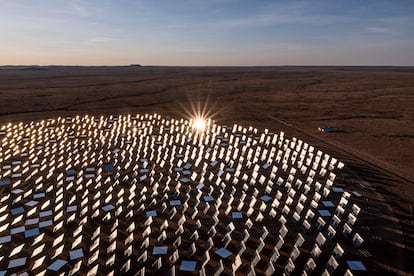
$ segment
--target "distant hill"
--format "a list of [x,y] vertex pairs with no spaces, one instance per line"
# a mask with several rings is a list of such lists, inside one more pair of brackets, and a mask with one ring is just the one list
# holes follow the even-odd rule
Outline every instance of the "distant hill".
[[34,67],[27,67],[19,69],[17,70],[26,71],[49,71],[49,69],[44,67],[36,66],[32,66]]
[[49,66],[39,66],[35,65],[31,66],[13,66],[8,65],[4,66],[0,66],[0,70],[11,70],[28,71],[48,71],[51,69],[47,68]]

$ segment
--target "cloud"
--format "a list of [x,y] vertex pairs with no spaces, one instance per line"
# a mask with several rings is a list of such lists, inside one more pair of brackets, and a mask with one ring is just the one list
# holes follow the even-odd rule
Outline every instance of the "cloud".
[[373,26],[375,27],[367,27],[366,30],[367,32],[375,34],[393,34],[393,30],[391,28],[385,27],[377,27]]
[[275,2],[250,11],[245,14],[237,14],[237,16],[232,18],[226,18],[217,20],[215,24],[218,26],[230,28],[255,27],[272,27],[286,25],[302,25],[321,26],[335,24],[352,22],[353,18],[349,15],[320,13],[320,11],[311,12],[316,8],[304,2],[282,2],[284,3]]
[[208,51],[207,49],[201,48],[186,48],[188,49],[183,49],[180,51],[187,53],[207,53]]
[[106,43],[119,41],[121,40],[120,38],[110,37],[100,36],[102,37],[92,37],[89,39],[88,40],[89,43]]

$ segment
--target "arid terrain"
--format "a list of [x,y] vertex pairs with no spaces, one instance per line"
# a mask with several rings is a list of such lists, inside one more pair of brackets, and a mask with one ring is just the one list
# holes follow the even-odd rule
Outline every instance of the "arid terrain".
[[[379,248],[375,239],[366,239],[372,253],[379,256],[375,261],[379,263],[384,262],[382,269],[394,274],[406,275],[414,271],[414,84],[414,68],[394,67],[223,67],[77,67],[0,67],[0,123],[24,121],[77,114],[89,114],[93,115],[156,112],[177,117],[191,117],[195,110],[199,110],[221,124],[234,124],[251,125],[277,132],[281,130],[290,136],[295,136],[336,157],[348,166],[342,180],[351,179],[372,195],[367,212],[382,217],[371,221],[371,230],[367,230],[364,236],[375,236],[376,225],[386,220],[389,225],[383,226],[378,234],[384,240],[388,240],[386,230],[402,239],[391,237],[388,248]],[[325,133],[318,131],[318,127],[336,127],[339,132]]]

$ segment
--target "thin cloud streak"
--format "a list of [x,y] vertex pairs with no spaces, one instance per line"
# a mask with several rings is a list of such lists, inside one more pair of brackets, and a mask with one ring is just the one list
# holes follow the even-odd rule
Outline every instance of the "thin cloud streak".
[[391,34],[395,32],[391,29],[386,27],[367,27],[366,30],[367,31],[370,33],[379,34]]

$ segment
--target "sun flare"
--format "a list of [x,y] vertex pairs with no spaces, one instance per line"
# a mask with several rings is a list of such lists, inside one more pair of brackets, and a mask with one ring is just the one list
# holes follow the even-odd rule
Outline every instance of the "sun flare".
[[200,117],[198,117],[194,119],[193,126],[196,130],[203,131],[205,129],[206,125],[206,120]]

